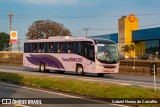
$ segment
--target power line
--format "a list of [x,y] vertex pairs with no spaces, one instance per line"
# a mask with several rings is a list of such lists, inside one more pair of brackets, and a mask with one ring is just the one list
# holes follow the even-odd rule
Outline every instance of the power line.
[[[54,15],[52,16],[53,15],[47,16],[43,15],[45,16],[39,15],[27,15],[21,14],[23,15],[14,15],[14,18],[37,18],[44,17],[45,18],[46,17],[58,19],[71,19],[75,18],[73,19],[82,18],[107,18],[105,17],[115,18],[119,17],[119,18],[125,15],[89,15],[75,16],[58,16],[58,17]],[[138,14],[135,16],[160,16],[160,14],[158,13],[156,14]],[[7,18],[7,15],[1,15],[0,17],[5,18]]]
[[160,14],[138,14],[135,16],[159,16]]
[[[112,30],[119,29],[117,28],[110,28],[106,29],[100,28],[89,28],[92,30]],[[160,25],[160,23],[153,23],[155,24],[151,24],[140,26],[138,27],[142,28],[151,26]],[[128,29],[130,28],[118,28],[120,29]]]
[[138,27],[143,27],[141,28],[151,26],[160,25],[160,23],[156,23],[152,24],[140,26]]
[[117,28],[111,28],[107,29],[95,28],[89,28],[92,30],[110,30],[119,29]]
[[[52,16],[46,16],[32,15],[26,15],[22,14],[24,15],[14,15],[14,18],[26,19],[31,18],[47,18],[45,17],[49,18],[48,17],[56,19],[71,19],[86,18],[104,18],[108,17],[112,18],[119,17],[119,18],[123,16],[124,15],[105,15],[101,16],[95,15],[81,16],[75,16],[71,17],[71,16],[66,17],[68,16],[62,17],[64,16],[60,17],[56,17],[51,15]],[[107,28],[109,29],[101,28],[88,28],[91,30],[113,30],[117,29],[118,31],[118,28]],[[140,17],[143,16],[160,16],[160,14],[158,13],[156,14],[139,14],[135,15]],[[160,25],[159,21],[158,23],[150,24],[146,25],[142,25],[138,27],[142,28],[151,26]],[[1,18],[8,18],[7,15],[0,15]],[[88,34],[87,35],[88,31],[88,30],[85,29],[86,33],[86,37]],[[125,28],[121,28],[119,29],[123,29]]]

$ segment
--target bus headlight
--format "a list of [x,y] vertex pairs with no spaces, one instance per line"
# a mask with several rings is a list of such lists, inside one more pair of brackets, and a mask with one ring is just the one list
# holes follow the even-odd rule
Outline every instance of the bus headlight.
[[99,65],[97,65],[96,68],[99,69],[104,69],[106,67]]

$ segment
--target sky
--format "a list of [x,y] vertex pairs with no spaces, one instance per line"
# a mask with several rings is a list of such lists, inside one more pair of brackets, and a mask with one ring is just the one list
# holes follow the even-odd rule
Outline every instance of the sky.
[[160,25],[160,0],[0,0],[0,32],[4,32],[9,33],[9,18],[8,14],[11,13],[13,14],[12,30],[17,31],[18,31],[18,39],[21,39],[22,44],[26,37],[25,33],[26,34],[30,25],[35,21],[40,20],[45,20],[49,19],[62,24],[71,31],[72,35],[81,37],[86,35],[85,28],[89,28],[88,32],[88,36],[102,35],[106,34],[117,33],[118,31],[118,19],[119,19],[123,16],[127,16],[127,18],[129,14],[135,14],[138,19],[139,17],[139,29],[144,29],[148,28],[159,27]]

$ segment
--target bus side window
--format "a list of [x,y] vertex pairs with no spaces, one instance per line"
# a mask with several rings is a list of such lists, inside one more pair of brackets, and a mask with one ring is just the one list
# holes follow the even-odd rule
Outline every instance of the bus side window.
[[39,51],[40,53],[44,53],[44,43],[39,43]]
[[62,43],[58,43],[58,53],[61,53],[62,51]]
[[42,53],[46,52],[44,50],[44,43],[41,44],[41,49]]
[[33,43],[32,46],[32,52],[35,53],[36,53],[37,48],[36,50],[36,48],[37,44],[35,43]]
[[90,45],[93,43],[82,42],[82,50],[81,55],[92,61],[95,61],[94,52],[94,46]]
[[41,53],[42,51],[41,47],[42,49],[42,44],[40,43],[36,44],[38,45],[38,53]]
[[84,47],[84,53],[85,57],[88,57],[88,48],[86,47]]
[[32,52],[32,44],[30,43],[28,43],[28,51],[29,53]]
[[24,47],[24,51],[25,53],[29,53],[32,52],[31,47],[32,49],[31,44],[32,43],[25,43]]
[[62,48],[62,52],[64,53],[68,53],[68,48],[67,50],[68,44],[69,43],[65,42],[61,44],[63,45]]
[[53,53],[53,43],[49,43],[49,53]]
[[95,61],[95,57],[94,46],[90,46],[89,53],[89,58],[90,60]]
[[81,42],[74,42],[72,46],[73,47],[72,51],[73,49],[73,53],[81,55]]
[[38,43],[35,43],[34,53],[37,53],[38,51]]
[[48,53],[49,49],[49,43],[47,41],[44,45],[44,52],[47,53]]
[[29,52],[28,49],[28,43],[25,43],[24,46],[24,52],[26,52],[24,53]]
[[86,54],[86,46],[84,42],[82,42],[81,45],[81,55],[85,57],[87,57]]
[[94,57],[94,50],[93,49],[89,49],[89,57]]
[[68,53],[73,53],[73,43],[69,42],[68,45]]
[[58,44],[59,43],[55,42],[52,44],[54,45],[53,52],[56,53],[58,52]]
[[31,52],[34,52],[34,43],[32,43],[31,46]]

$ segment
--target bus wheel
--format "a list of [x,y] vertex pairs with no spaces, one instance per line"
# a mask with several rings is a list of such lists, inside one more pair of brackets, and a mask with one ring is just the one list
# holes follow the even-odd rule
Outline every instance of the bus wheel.
[[40,63],[39,67],[39,71],[42,72],[46,72],[45,64],[44,63]]
[[98,75],[97,73],[98,77],[103,77],[105,75],[102,73],[98,73]]
[[82,65],[77,65],[76,70],[77,74],[82,76],[83,74],[84,76],[84,73]]

